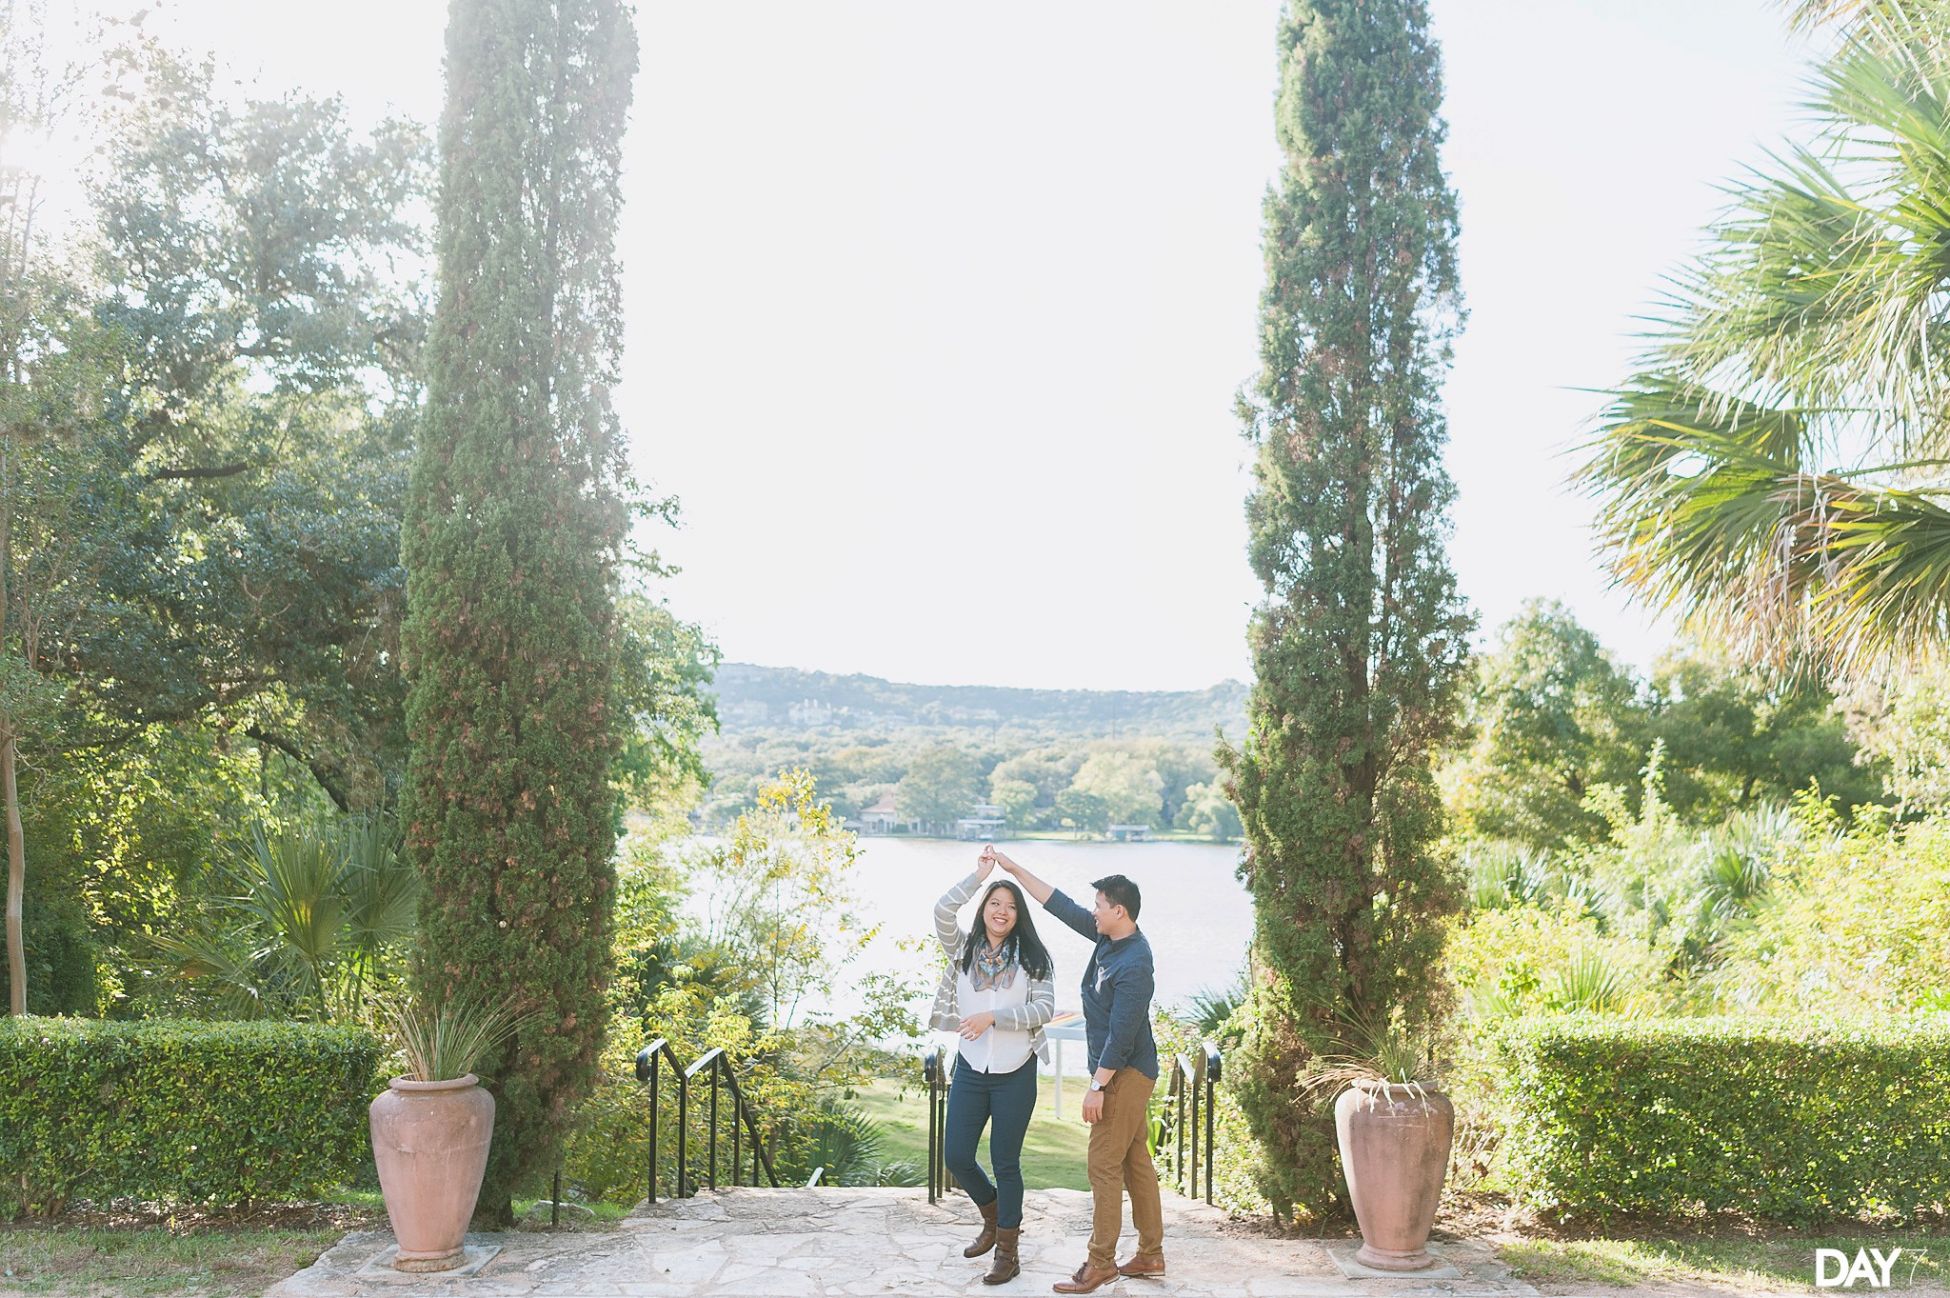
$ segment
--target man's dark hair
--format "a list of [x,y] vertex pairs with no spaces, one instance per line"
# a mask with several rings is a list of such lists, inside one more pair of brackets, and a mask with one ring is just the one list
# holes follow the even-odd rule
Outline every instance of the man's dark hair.
[[1133,923],[1137,922],[1141,904],[1141,895],[1137,884],[1120,874],[1114,874],[1092,882],[1092,887],[1103,894],[1109,903],[1124,907]]

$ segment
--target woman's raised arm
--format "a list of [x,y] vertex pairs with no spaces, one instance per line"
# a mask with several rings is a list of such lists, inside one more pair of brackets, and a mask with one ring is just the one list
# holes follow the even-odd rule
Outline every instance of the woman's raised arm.
[[973,872],[949,889],[937,902],[934,909],[935,935],[951,957],[958,955],[961,936],[957,920],[959,908],[971,898],[994,867],[994,863],[984,857]]

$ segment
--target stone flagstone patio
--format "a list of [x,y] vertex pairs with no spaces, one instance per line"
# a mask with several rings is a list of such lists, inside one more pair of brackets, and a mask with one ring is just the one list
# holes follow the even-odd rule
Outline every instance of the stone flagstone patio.
[[[1078,1190],[1032,1191],[1026,1200],[1021,1277],[1001,1287],[980,1283],[988,1263],[959,1256],[975,1229],[976,1213],[963,1197],[931,1206],[920,1189],[873,1188],[737,1189],[639,1208],[615,1230],[470,1236],[470,1243],[502,1250],[467,1279],[402,1275],[369,1265],[393,1244],[387,1232],[353,1232],[306,1269],[275,1286],[267,1298],[400,1298],[403,1294],[618,1298],[809,1298],[828,1295],[1045,1294],[1083,1260],[1090,1219],[1090,1196]],[[1152,1298],[1338,1298],[1349,1295],[1408,1298],[1430,1295],[1529,1295],[1538,1292],[1497,1265],[1487,1247],[1465,1241],[1436,1245],[1445,1266],[1407,1278],[1349,1275],[1354,1241],[1283,1240],[1247,1233],[1214,1208],[1166,1194],[1168,1276],[1161,1280],[1120,1280],[1097,1293]]]

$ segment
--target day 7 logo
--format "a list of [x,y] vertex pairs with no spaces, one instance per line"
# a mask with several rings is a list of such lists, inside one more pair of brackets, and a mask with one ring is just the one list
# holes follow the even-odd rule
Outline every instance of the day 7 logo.
[[[1857,1250],[1852,1259],[1843,1249],[1817,1248],[1815,1252],[1816,1287],[1821,1288],[1852,1288],[1861,1282],[1873,1290],[1890,1288],[1892,1267],[1904,1250],[1897,1246],[1886,1251],[1871,1248]],[[1910,1250],[1909,1277],[1913,1277],[1916,1268],[1927,1256],[1918,1250]]]

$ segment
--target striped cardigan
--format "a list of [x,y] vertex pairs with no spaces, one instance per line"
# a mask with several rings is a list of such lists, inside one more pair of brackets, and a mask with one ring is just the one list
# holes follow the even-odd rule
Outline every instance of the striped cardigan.
[[[961,1017],[958,1007],[958,978],[962,936],[957,920],[959,908],[974,896],[980,885],[978,874],[972,873],[937,900],[934,913],[936,935],[949,958],[941,977],[929,1020],[933,1029],[958,1033]],[[1031,1050],[1046,1063],[1049,1059],[1049,1049],[1041,1027],[1054,1017],[1055,1005],[1053,979],[1030,979],[1027,1002],[1019,1007],[1009,1007],[996,1011],[994,1026],[1009,1030],[1029,1029]]]

